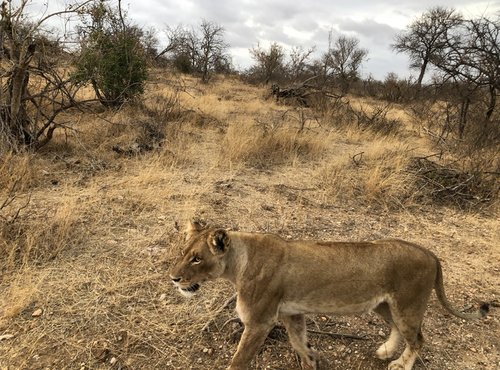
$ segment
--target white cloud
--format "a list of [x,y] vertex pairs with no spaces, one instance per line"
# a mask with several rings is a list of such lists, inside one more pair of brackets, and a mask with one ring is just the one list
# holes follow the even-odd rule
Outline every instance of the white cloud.
[[[301,1],[279,0],[266,1],[256,0],[145,0],[135,1],[130,0],[122,4],[135,23],[146,28],[153,27],[160,31],[165,29],[167,25],[174,27],[179,24],[197,26],[202,19],[215,22],[224,27],[226,31],[226,40],[231,44],[234,64],[242,68],[250,66],[251,60],[248,49],[260,42],[263,46],[274,41],[288,47],[301,46],[306,48],[316,45],[318,54],[326,47],[329,30],[359,37],[361,46],[369,50],[369,60],[363,68],[365,74],[371,73],[378,78],[383,78],[390,70],[402,75],[409,75],[408,62],[404,56],[395,54],[390,47],[396,33],[408,25],[427,9],[437,5],[435,0],[388,0],[368,2],[364,0],[315,0]],[[491,16],[500,12],[500,1],[450,0],[440,0],[439,5],[456,8],[466,17],[470,18],[484,15]],[[50,10],[63,7],[70,0],[48,0]],[[43,9],[44,1],[34,0],[30,5],[33,14],[37,14],[38,9]]]

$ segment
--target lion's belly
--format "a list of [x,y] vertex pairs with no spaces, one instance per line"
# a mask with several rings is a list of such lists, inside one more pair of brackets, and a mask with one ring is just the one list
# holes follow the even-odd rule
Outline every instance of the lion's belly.
[[345,315],[371,311],[381,303],[388,300],[387,294],[375,297],[372,297],[368,300],[352,302],[341,302],[334,299],[325,300],[315,299],[291,301],[283,301],[280,306],[279,311],[281,314],[288,315],[313,313],[334,314]]

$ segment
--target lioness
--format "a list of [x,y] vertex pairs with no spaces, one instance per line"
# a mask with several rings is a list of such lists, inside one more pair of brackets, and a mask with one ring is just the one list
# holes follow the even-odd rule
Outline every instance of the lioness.
[[186,244],[182,255],[172,268],[170,274],[171,279],[183,294],[192,295],[199,289],[201,283],[218,278],[223,278],[233,282],[237,292],[236,310],[244,326],[244,332],[228,370],[242,370],[247,368],[255,354],[276,322],[282,321],[288,333],[291,344],[300,356],[302,368],[309,370],[317,369],[316,355],[307,341],[304,313],[354,314],[372,310],[381,315],[391,326],[391,332],[387,341],[377,349],[376,356],[383,360],[392,358],[402,337],[407,344],[401,356],[389,364],[388,370],[398,369],[411,370],[423,341],[421,330],[422,320],[431,291],[435,289],[439,301],[452,314],[465,319],[478,318],[487,314],[488,306],[484,305],[475,313],[462,313],[451,307],[444,293],[442,272],[440,262],[433,253],[417,245],[399,240],[381,240],[370,242],[340,242],[288,241],[271,234],[236,232],[217,228],[203,227],[196,223],[190,223],[187,231]]

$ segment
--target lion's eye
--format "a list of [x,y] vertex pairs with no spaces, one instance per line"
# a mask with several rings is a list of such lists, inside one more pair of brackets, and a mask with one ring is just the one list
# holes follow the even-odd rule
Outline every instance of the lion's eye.
[[197,256],[193,256],[190,261],[192,265],[193,263],[193,265],[196,264],[202,263],[201,262],[201,258],[200,258]]

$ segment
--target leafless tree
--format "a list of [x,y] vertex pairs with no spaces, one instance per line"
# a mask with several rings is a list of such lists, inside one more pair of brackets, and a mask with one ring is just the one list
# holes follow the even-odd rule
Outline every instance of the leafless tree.
[[289,60],[285,67],[291,81],[294,82],[303,77],[308,67],[308,62],[315,50],[315,47],[312,47],[306,50],[299,46],[300,47],[292,47],[292,48],[289,54]]
[[404,53],[408,55],[411,63],[409,67],[419,69],[419,75],[416,82],[416,86],[420,87],[427,69],[432,60],[445,46],[452,38],[451,32],[453,28],[461,24],[463,20],[461,15],[454,10],[438,6],[430,9],[426,12],[418,19],[413,22],[407,29],[396,36],[395,42],[392,46],[395,51],[399,53]]
[[167,45],[163,50],[156,55],[156,59],[160,58],[166,54],[176,51],[182,48],[187,43],[188,33],[187,29],[182,26],[183,25],[179,25],[174,28],[168,26],[165,31],[168,40]]
[[272,78],[274,78],[278,72],[283,71],[284,67],[285,52],[283,47],[275,42],[273,42],[267,50],[262,48],[259,44],[251,49],[250,48],[250,53],[256,64],[254,68],[257,72],[262,75],[265,84],[268,84]]
[[60,113],[76,105],[76,96],[79,86],[73,83],[67,73],[56,64],[56,60],[51,59],[44,48],[43,41],[49,39],[42,34],[44,26],[50,18],[75,14],[91,1],[80,2],[64,10],[46,15],[35,21],[29,23],[26,19],[26,10],[29,0],[21,0],[17,5],[4,1],[1,6],[0,35],[0,81],[1,85],[0,96],[0,134],[3,144],[15,150],[25,148],[37,149],[44,145],[51,140],[54,130],[59,127],[64,127],[65,124],[56,120]]
[[347,92],[352,81],[358,78],[359,70],[362,63],[367,57],[368,52],[366,49],[359,47],[359,40],[354,37],[349,37],[342,35],[333,40],[332,37],[332,32],[329,33],[329,43],[328,50],[324,53],[322,58],[323,72],[325,79],[329,79],[333,78],[339,81],[343,92]]
[[198,30],[191,28],[187,28],[180,25],[175,28],[167,28],[168,45],[158,54],[157,58],[169,54],[173,55],[174,65],[183,72],[196,72],[201,74],[202,82],[208,82],[212,72],[230,69],[230,59],[227,52],[229,46],[224,39],[224,28],[216,23],[204,20],[202,20]]
[[485,88],[489,97],[485,115],[486,121],[490,120],[495,109],[497,96],[500,89],[500,16],[493,20],[484,17],[477,19],[464,21],[461,26],[459,35],[454,40],[447,43],[440,51],[434,62],[438,68],[445,72],[447,76],[459,81],[470,84],[473,89]]
[[211,71],[216,69],[216,67],[228,61],[228,56],[225,54],[229,45],[224,41],[224,28],[216,23],[203,20],[200,25],[199,56],[198,63],[203,82],[208,82]]

